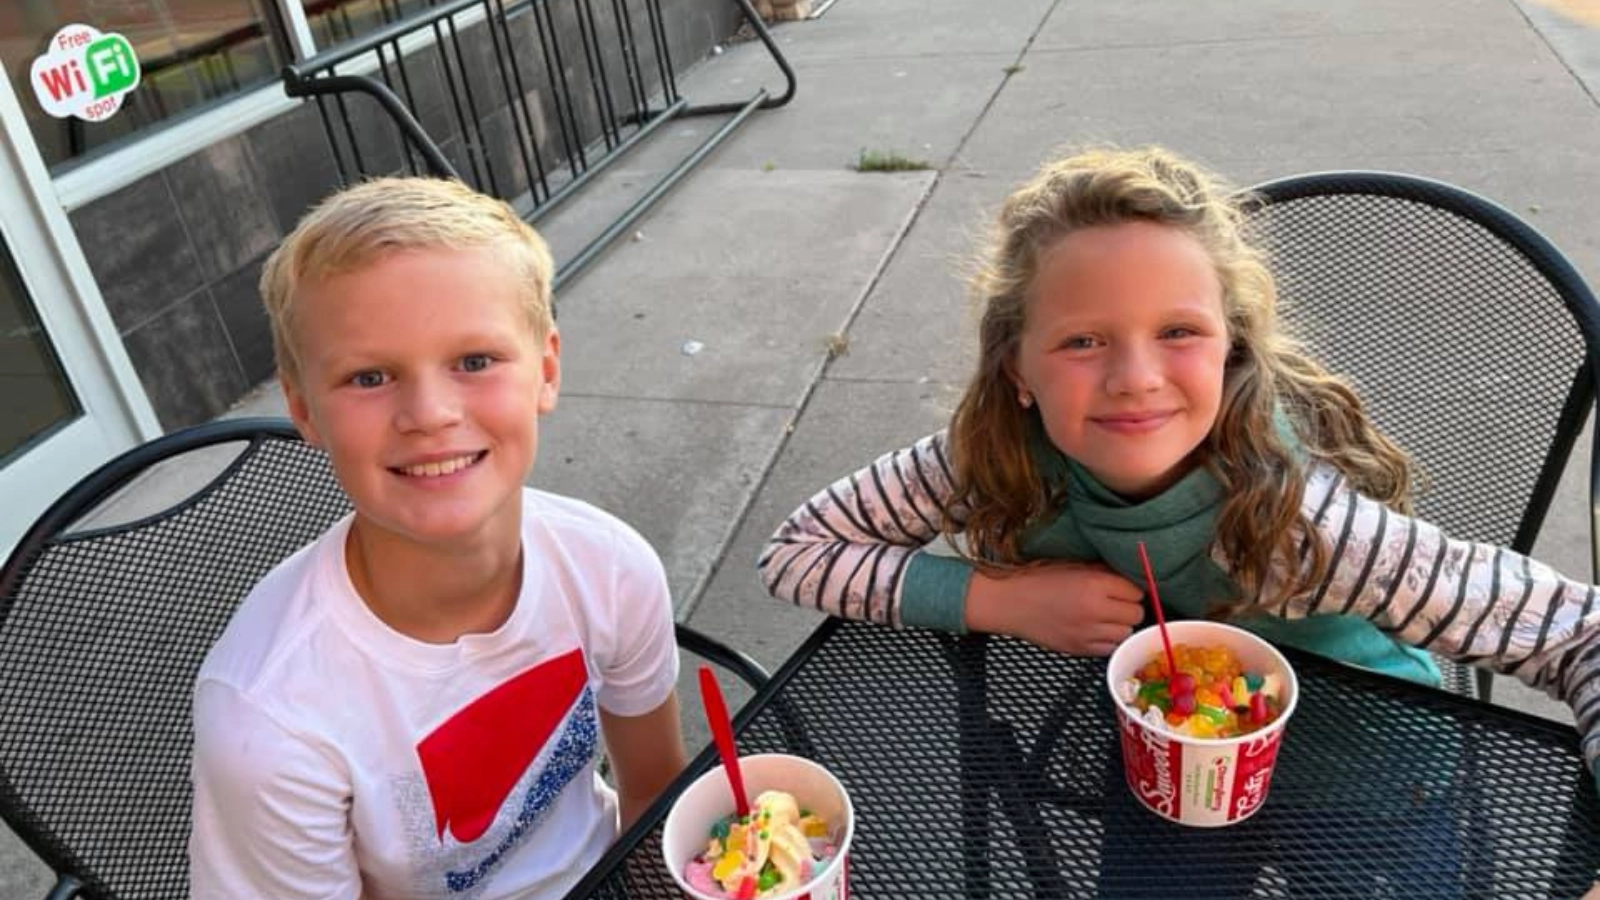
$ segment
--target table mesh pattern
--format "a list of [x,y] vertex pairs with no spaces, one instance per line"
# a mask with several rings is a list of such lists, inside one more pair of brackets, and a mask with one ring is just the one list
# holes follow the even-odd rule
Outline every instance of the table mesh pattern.
[[1514,248],[1474,221],[1423,203],[1390,196],[1342,194],[1279,201],[1258,209],[1253,219],[1264,234],[1279,285],[1284,321],[1330,369],[1355,384],[1377,424],[1416,458],[1426,482],[1417,499],[1417,512],[1458,537],[1511,546],[1558,424],[1560,411],[1585,354],[1585,342],[1556,288]]
[[190,822],[191,695],[199,664],[250,587],[275,564],[319,534],[349,507],[320,452],[296,441],[271,440],[251,446],[207,489],[163,514],[119,527],[60,537],[42,550],[12,596],[0,597],[0,803],[19,833],[31,836],[51,864],[87,875],[95,897],[171,899],[187,895],[185,846]]
[[[775,704],[764,708],[739,737],[741,752],[799,752],[828,766],[849,790],[859,820],[850,862],[852,895],[860,898],[1249,897],[1274,898],[1577,897],[1600,871],[1600,806],[1571,730],[1441,692],[1415,688],[1297,654],[1303,693],[1286,735],[1267,802],[1253,818],[1223,829],[1193,829],[1171,824],[1138,806],[1125,785],[1103,660],[1058,656],[1011,639],[947,636],[846,622],[798,672],[781,695],[805,725],[798,743]],[[637,900],[680,897],[661,864],[658,836],[653,834],[594,895]]]

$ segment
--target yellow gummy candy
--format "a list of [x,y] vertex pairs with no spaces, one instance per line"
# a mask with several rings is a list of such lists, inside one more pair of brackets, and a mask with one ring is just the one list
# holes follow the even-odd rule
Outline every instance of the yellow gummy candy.
[[804,835],[809,838],[818,837],[828,837],[827,825],[817,816],[812,815],[802,818],[799,824]]
[[724,882],[743,866],[745,859],[744,854],[738,850],[731,850],[719,860],[713,869],[712,874],[713,878],[720,882]]

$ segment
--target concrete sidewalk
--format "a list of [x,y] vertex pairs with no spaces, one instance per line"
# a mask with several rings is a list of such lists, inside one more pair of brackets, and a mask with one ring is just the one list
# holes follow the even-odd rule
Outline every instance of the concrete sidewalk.
[[[976,234],[1011,187],[1063,143],[1164,143],[1244,183],[1325,167],[1391,169],[1440,178],[1481,193],[1520,213],[1561,247],[1591,282],[1600,285],[1600,239],[1591,212],[1600,207],[1600,37],[1556,8],[1498,0],[1354,0],[1333,4],[1223,0],[1075,3],[1064,0],[837,0],[820,18],[775,29],[799,76],[799,94],[787,108],[758,114],[558,300],[565,366],[562,402],[545,429],[535,484],[595,502],[633,523],[662,553],[682,619],[776,667],[809,632],[818,615],[767,600],[754,577],[754,556],[778,522],[821,485],[944,424],[967,372],[972,321],[959,276]],[[569,252],[634,188],[717,122],[677,123],[581,198],[547,230],[558,252]],[[1537,549],[1538,556],[1575,576],[1588,573],[1585,441]],[[696,68],[684,92],[699,99],[747,94],[751,82],[782,83],[758,44],[742,42]],[[42,897],[49,873],[25,851],[0,839],[0,900]],[[874,175],[850,169],[861,151],[891,151],[930,162],[926,171]],[[1495,699],[1562,717],[1565,709],[1503,682]],[[267,389],[238,412],[282,412],[281,399]]]

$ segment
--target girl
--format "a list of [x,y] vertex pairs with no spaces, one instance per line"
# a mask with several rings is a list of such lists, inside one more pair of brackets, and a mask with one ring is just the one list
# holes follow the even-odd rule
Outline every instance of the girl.
[[[1275,285],[1260,252],[1248,245],[1234,194],[1206,173],[1160,149],[1090,152],[1053,162],[1006,200],[974,286],[982,304],[979,362],[948,428],[835,483],[796,510],[772,537],[757,565],[772,595],[839,615],[889,624],[1005,633],[1069,654],[1106,655],[1144,619],[1138,541],[1147,542],[1164,601],[1180,615],[1227,617],[1269,639],[1426,684],[1439,682],[1429,651],[1517,676],[1571,704],[1591,771],[1600,759],[1600,611],[1594,589],[1505,549],[1448,538],[1433,525],[1410,517],[1411,462],[1367,420],[1358,398],[1277,329]],[[951,537],[961,557],[934,556],[923,548],[940,535]]]

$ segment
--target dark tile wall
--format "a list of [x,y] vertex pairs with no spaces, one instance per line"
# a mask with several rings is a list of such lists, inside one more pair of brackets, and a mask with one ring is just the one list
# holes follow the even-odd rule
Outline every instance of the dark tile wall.
[[[132,361],[164,427],[170,430],[214,418],[274,371],[270,335],[256,287],[263,261],[308,207],[338,187],[340,177],[318,107],[310,102],[247,132],[219,142],[70,214],[71,222]],[[485,146],[471,151],[491,156],[509,177],[495,192],[509,199],[528,189],[528,178],[508,164],[517,152],[510,138],[517,128],[491,63],[494,46],[481,26],[460,34],[460,56],[473,74],[476,89],[503,99],[476,111],[487,122]],[[407,76],[419,120],[464,174],[473,162],[446,87],[437,47],[407,58]],[[672,61],[681,72],[734,30],[740,19],[732,0],[663,0],[664,21]],[[563,69],[578,101],[570,112],[588,141],[598,137],[605,94],[596,95],[581,52],[573,3],[552,3],[551,8],[563,49]],[[357,99],[349,104],[367,172],[399,170],[404,165],[395,132],[373,102]],[[555,159],[561,158],[557,108],[550,100],[547,69],[541,65],[523,69],[534,133]],[[539,40],[529,14],[512,19],[519,53],[532,50]],[[633,106],[626,81],[609,84],[612,101],[620,109]],[[614,33],[609,4],[593,4],[600,32]],[[652,66],[643,74],[650,90],[660,87]],[[642,12],[631,22],[637,35],[646,35]]]
[[255,287],[263,261],[309,204],[336,188],[338,179],[319,144],[304,139],[322,134],[313,110],[304,106],[248,132],[217,143],[131,185],[74,211],[70,218],[111,315],[163,426],[169,430],[213,418],[273,372],[269,330]]
[[75,233],[86,254],[102,294],[119,332],[125,334],[154,319],[179,299],[188,296],[205,285],[197,257],[169,188],[165,173],[155,173],[72,214]]

